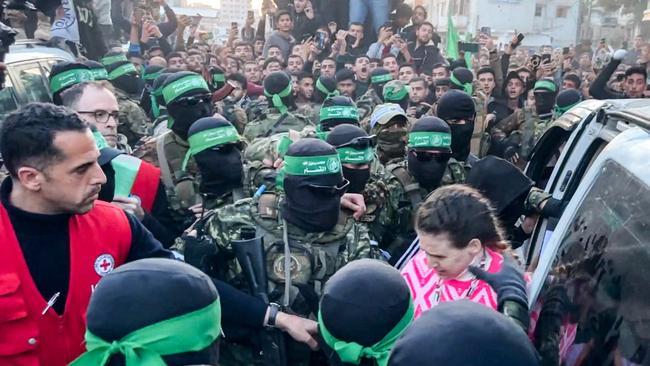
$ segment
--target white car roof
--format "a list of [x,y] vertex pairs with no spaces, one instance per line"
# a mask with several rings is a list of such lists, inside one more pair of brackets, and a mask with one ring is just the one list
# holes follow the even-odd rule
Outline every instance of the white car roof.
[[75,59],[73,55],[61,49],[52,47],[46,47],[41,45],[29,44],[18,44],[10,47],[10,52],[5,55],[5,64],[9,65],[13,63],[17,63],[25,61],[55,58],[70,61],[74,61]]

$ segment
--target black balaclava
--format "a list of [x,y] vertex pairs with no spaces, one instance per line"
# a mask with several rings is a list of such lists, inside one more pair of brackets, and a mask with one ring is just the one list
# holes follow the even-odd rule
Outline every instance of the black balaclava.
[[198,120],[190,127],[188,135],[190,146],[190,153],[194,158],[201,174],[201,178],[198,190],[203,194],[219,197],[243,186],[243,165],[240,140],[235,128],[231,123],[222,118],[206,117]]
[[[422,118],[415,122],[409,134],[408,155],[407,160],[408,166],[408,170],[423,188],[430,192],[437,188],[440,184],[446,170],[451,153],[452,136],[449,125],[443,120],[437,117],[428,116]],[[437,158],[433,158],[430,154],[428,156],[425,151],[438,151]]]
[[140,77],[137,70],[134,65],[127,61],[120,61],[107,66],[107,70],[110,82],[118,89],[123,91],[130,96],[139,99],[141,96],[145,83]]
[[206,82],[201,76],[192,72],[187,71],[176,73],[168,77],[163,84],[163,97],[167,107],[167,111],[170,118],[168,125],[171,124],[170,129],[182,139],[187,140],[188,131],[191,125],[196,121],[205,117],[211,116],[213,112],[210,91]]
[[277,109],[282,113],[284,113],[288,110],[295,109],[295,102],[291,88],[292,83],[289,75],[284,70],[272,73],[265,78],[263,82],[264,90],[265,95],[269,101],[269,105]]
[[[153,84],[156,78],[162,74],[163,74],[164,68],[158,65],[152,65],[146,67],[144,73],[143,79],[145,86],[140,101],[140,105],[147,115],[152,116],[154,114],[152,110],[158,108],[157,102],[154,106],[155,101],[152,95],[153,89]],[[157,109],[155,118],[159,112]]]
[[486,197],[491,201],[499,218],[511,237],[515,224],[518,219],[524,212],[522,196],[525,198],[530,189],[535,184],[523,172],[512,164],[505,160],[494,156],[489,155],[474,164],[467,176],[466,183],[480,191]]
[[337,81],[333,78],[324,76],[320,76],[317,80],[314,87],[314,102],[318,104],[323,103],[326,99],[340,94],[337,89]]
[[333,96],[324,101],[320,110],[319,126],[321,131],[329,131],[335,127],[342,124],[350,124],[359,125],[359,117],[356,105],[352,99],[346,96]]
[[[353,342],[365,347],[369,347],[379,342],[394,329],[402,319],[411,315],[411,297],[408,286],[398,271],[389,265],[379,261],[370,259],[360,259],[349,263],[341,269],[329,279],[324,289],[320,304],[320,313],[319,328],[324,328],[337,339],[344,342]],[[326,344],[328,354],[332,347]]]
[[382,67],[376,67],[370,74],[370,86],[375,92],[379,98],[383,101],[383,89],[386,83],[387,83],[393,79],[390,71]]
[[[156,323],[194,312],[207,307],[219,299],[219,295],[211,279],[199,270],[181,261],[158,258],[147,258],[127,263],[107,274],[95,288],[90,300],[87,313],[87,330],[107,342],[118,341],[130,333]],[[162,356],[167,365],[176,366],[192,364],[218,364],[218,339],[209,346],[199,351]],[[121,354],[114,354],[110,362],[119,361],[114,359],[125,359]]]
[[[361,128],[355,125],[349,124],[342,124],[332,129],[328,135],[326,141],[331,145],[337,148],[342,164],[371,164],[374,156],[371,137]],[[370,177],[370,167],[363,169],[354,169],[342,166],[343,175],[350,183],[348,188],[348,192],[353,193],[361,193],[364,189]]]
[[111,162],[114,158],[124,153],[118,150],[109,147],[105,147],[100,149],[100,155],[98,159],[98,162],[105,175],[107,180],[105,184],[103,184],[99,193],[98,199],[107,202],[112,202],[114,198],[115,186],[115,171],[112,166]]
[[[438,117],[446,121],[450,126],[452,137],[452,155],[456,160],[465,161],[468,157],[470,153],[470,145],[474,129],[474,121],[476,114],[475,105],[471,96],[464,92],[459,90],[449,90],[438,100],[437,113]],[[457,124],[449,122],[456,120],[466,120],[464,125]]]
[[54,104],[58,105],[62,105],[60,94],[74,85],[75,85],[85,81],[89,81],[93,80],[92,73],[88,66],[81,63],[73,62],[59,62],[54,64],[49,75],[49,84],[53,97]]
[[[340,187],[344,181],[337,152],[334,148],[326,142],[315,138],[305,138],[291,144],[285,156],[284,176],[283,185],[286,197],[282,204],[282,215],[286,221],[308,232],[324,232],[332,230],[337,223],[340,211],[340,201],[342,192],[317,187]],[[299,161],[290,163],[305,157],[326,157],[318,164],[303,164]]]
[[556,84],[551,80],[547,79],[543,79],[536,82],[534,88],[535,105],[537,114],[541,119],[547,119],[551,117],[555,103],[558,88]]
[[216,91],[222,88],[226,83],[226,76],[224,70],[218,67],[210,67],[208,71],[209,77],[208,84],[212,92]]
[[503,365],[514,366],[535,366],[539,365],[536,351],[525,333],[512,320],[488,307],[468,300],[460,300],[440,304],[425,312],[416,320],[411,325],[397,342],[389,359],[388,366],[460,365],[485,366]]

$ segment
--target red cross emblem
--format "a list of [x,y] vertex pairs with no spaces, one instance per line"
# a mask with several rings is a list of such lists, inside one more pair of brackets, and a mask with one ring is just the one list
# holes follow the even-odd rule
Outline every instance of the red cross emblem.
[[109,273],[113,270],[115,266],[115,262],[113,256],[109,254],[102,254],[95,260],[94,265],[95,272],[100,276],[104,276]]

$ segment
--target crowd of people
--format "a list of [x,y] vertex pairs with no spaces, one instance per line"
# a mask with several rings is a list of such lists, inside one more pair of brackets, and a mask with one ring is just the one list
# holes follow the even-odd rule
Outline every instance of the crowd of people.
[[[561,364],[557,332],[551,312],[542,312],[531,325],[525,278],[515,250],[525,242],[540,217],[560,217],[563,207],[522,172],[543,132],[567,111],[585,99],[645,98],[650,49],[639,35],[630,50],[613,50],[602,39],[595,49],[587,42],[574,47],[527,49],[518,35],[502,46],[485,31],[476,38],[480,51],[467,55],[442,42],[424,7],[385,0],[292,1],[264,2],[263,18],[256,26],[251,13],[241,30],[234,21],[226,44],[213,44],[200,27],[200,19],[175,15],[163,1],[134,7],[130,21],[122,17],[122,2],[112,1],[106,14],[89,13],[91,19],[113,18],[91,29],[80,27],[82,47],[73,47],[79,59],[53,65],[48,79],[53,103],[31,103],[5,117],[0,132],[5,178],[0,189],[0,365],[336,365],[514,365]],[[126,39],[129,49],[113,46]]]

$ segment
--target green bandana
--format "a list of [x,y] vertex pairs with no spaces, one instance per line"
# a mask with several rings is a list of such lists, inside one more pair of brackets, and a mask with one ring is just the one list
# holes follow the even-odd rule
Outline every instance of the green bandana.
[[101,69],[97,68],[99,69],[90,69],[93,79],[94,80],[98,81],[99,80],[108,80],[108,73],[106,69]]
[[287,107],[283,104],[282,98],[287,97],[292,94],[292,85],[290,82],[285,89],[280,92],[276,94],[270,94],[265,90],[264,92],[265,96],[271,98],[274,107],[278,109],[282,115],[288,111]]
[[308,176],[315,176],[339,173],[341,170],[341,162],[338,154],[336,155],[314,156],[290,156],[288,155],[284,157],[284,165],[283,169],[287,175]]
[[223,74],[212,74],[212,78],[213,82],[217,83],[218,82],[225,82],[225,75]]
[[581,102],[583,101],[579,101],[575,103],[564,107],[560,107],[557,105],[554,106],[554,113],[556,118],[559,117],[572,108]]
[[393,78],[391,74],[389,73],[385,74],[377,75],[371,77],[371,84],[378,84],[391,81]]
[[92,133],[95,141],[96,147],[97,145],[98,150],[100,150],[109,146],[107,142],[104,137],[103,137],[99,131],[96,131]]
[[354,106],[330,106],[328,107],[323,107],[320,109],[319,120],[321,122],[325,120],[336,119],[349,119],[354,120],[358,122],[359,116],[358,109]]
[[164,70],[161,70],[156,72],[148,74],[145,73],[144,76],[144,80],[149,81],[155,80],[156,78],[162,74]]
[[240,141],[240,137],[235,127],[231,126],[222,126],[210,129],[199,132],[189,137],[188,140],[190,147],[185,156],[182,166],[182,170],[186,170],[185,169],[190,157],[200,152],[213,147]]
[[424,131],[422,132],[413,132],[409,133],[408,138],[408,148],[451,148],[451,134],[442,132],[432,132]]
[[374,158],[374,151],[371,147],[361,150],[350,147],[337,148],[341,163],[359,164],[363,164],[371,162]]
[[110,72],[108,76],[109,80],[114,80],[121,76],[125,75],[129,73],[133,73],[137,74],[138,72],[134,65],[129,63],[118,67]]
[[72,69],[55,75],[51,77],[50,82],[50,89],[52,93],[56,93],[71,86],[78,84],[85,81],[89,81],[93,80],[93,76],[90,70],[86,69]]
[[116,196],[129,197],[134,183],[138,174],[142,161],[135,157],[125,154],[121,154],[111,160],[111,164],[115,172],[115,184],[114,195]]
[[550,92],[555,92],[557,91],[557,87],[555,83],[551,81],[547,80],[540,80],[535,83],[534,88],[536,90],[540,89],[545,90],[552,91]]
[[189,75],[167,85],[163,87],[162,94],[166,104],[168,104],[177,99],[185,93],[192,90],[202,89],[207,93],[209,92],[209,88],[206,82],[201,76],[197,75]]
[[406,87],[402,87],[396,91],[397,88],[389,88],[391,89],[384,88],[384,96],[385,100],[390,101],[395,101],[395,102],[403,100],[407,95],[408,97],[408,88]]
[[457,86],[462,88],[467,94],[471,96],[473,92],[473,87],[471,83],[462,83],[452,74],[450,77],[450,81]]
[[165,366],[162,356],[203,350],[214,343],[221,331],[221,308],[219,298],[215,302],[199,310],[149,325],[143,328],[136,330],[117,341],[110,343],[96,336],[87,330],[85,336],[86,347],[87,351],[74,361],[69,366],[105,366],[114,354],[124,354],[126,366]]
[[327,98],[340,95],[339,90],[329,91],[327,88],[321,81],[320,78],[316,81],[316,89],[323,93],[326,97]]
[[101,62],[104,66],[108,66],[115,63],[124,61],[128,61],[126,55],[121,54],[119,55],[109,56],[101,58]]
[[347,342],[339,340],[330,333],[325,326],[319,310],[318,319],[320,333],[325,343],[333,349],[344,363],[349,363],[359,365],[363,358],[368,358],[375,359],[379,366],[386,366],[392,349],[395,343],[408,327],[413,320],[414,312],[414,308],[411,301],[406,312],[402,318],[392,330],[380,341],[369,347],[365,347],[355,342]]

